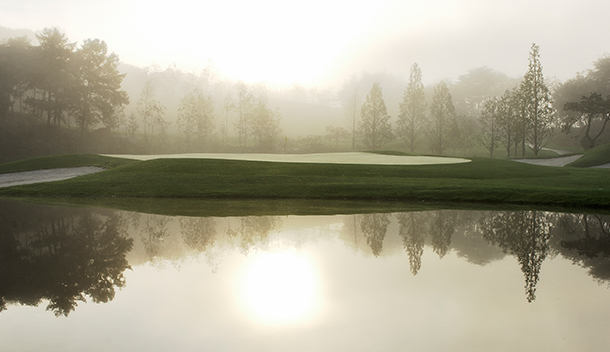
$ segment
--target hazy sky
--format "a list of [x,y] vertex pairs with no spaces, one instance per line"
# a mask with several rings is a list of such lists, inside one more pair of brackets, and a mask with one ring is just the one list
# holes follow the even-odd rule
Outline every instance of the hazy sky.
[[232,78],[288,84],[297,81],[305,85],[339,84],[352,73],[371,72],[384,72],[407,77],[411,65],[416,62],[421,66],[424,83],[432,83],[441,78],[456,78],[474,67],[487,66],[515,77],[521,76],[527,68],[527,55],[532,42],[540,44],[544,75],[564,80],[590,67],[593,61],[610,51],[610,32],[607,27],[607,15],[610,11],[610,1],[604,0],[363,0],[318,0],[298,1],[276,0],[216,0],[212,1],[174,0],[170,1],[148,0],[0,0],[0,25],[11,28],[27,28],[38,32],[45,27],[59,27],[74,42],[89,38],[101,38],[126,63],[144,67],[155,63],[163,67],[173,63],[183,70],[202,69],[211,61],[219,72]]

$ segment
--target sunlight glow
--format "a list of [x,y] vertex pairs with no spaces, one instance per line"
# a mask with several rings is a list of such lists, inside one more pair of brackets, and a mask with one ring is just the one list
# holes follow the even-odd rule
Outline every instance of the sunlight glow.
[[245,276],[243,292],[246,306],[251,315],[258,321],[266,323],[285,323],[305,320],[312,314],[318,299],[318,283],[311,264],[307,259],[292,253],[267,253],[255,258],[248,268]]

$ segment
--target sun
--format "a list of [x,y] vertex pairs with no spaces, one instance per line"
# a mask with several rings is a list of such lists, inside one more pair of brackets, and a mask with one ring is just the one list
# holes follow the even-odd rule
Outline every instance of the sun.
[[250,315],[256,320],[266,323],[283,323],[294,322],[307,319],[313,312],[318,299],[318,281],[311,264],[305,257],[290,253],[266,253],[256,257],[247,268],[243,288],[244,303]]

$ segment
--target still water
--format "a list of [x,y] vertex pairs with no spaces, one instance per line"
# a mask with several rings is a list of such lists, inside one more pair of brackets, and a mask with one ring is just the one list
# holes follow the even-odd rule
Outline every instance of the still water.
[[484,212],[447,210],[403,213],[318,216],[226,217],[174,217],[88,208],[55,207],[0,201],[0,351],[473,351],[606,351],[610,340],[610,216],[529,211]]

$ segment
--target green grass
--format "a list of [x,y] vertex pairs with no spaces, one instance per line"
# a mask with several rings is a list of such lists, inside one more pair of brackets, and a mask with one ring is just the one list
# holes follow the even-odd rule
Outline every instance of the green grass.
[[606,164],[610,162],[610,144],[606,144],[587,150],[582,157],[575,161],[567,165],[571,167],[588,167]]
[[[223,200],[227,201],[248,199],[265,200],[307,200],[405,202],[449,202],[574,208],[581,209],[610,209],[610,170],[544,167],[497,159],[475,158],[469,163],[446,165],[426,165],[412,166],[308,164],[196,159],[160,159],[142,162],[109,160],[92,157],[96,163],[108,161],[113,166],[109,170],[64,181],[0,188],[0,196],[25,198],[40,197],[62,199],[72,199],[76,202],[112,202],[116,199],[143,199]],[[52,161],[38,159],[41,164],[51,165]],[[60,158],[63,168],[69,163]]]

